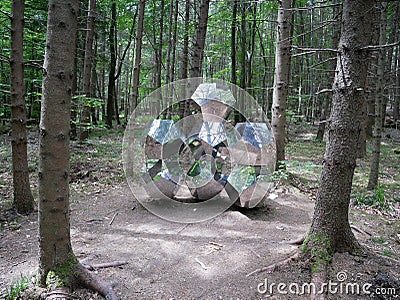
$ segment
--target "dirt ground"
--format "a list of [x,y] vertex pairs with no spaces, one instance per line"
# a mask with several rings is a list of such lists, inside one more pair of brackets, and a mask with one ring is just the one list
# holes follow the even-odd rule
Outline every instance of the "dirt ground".
[[[115,290],[122,299],[309,299],[308,295],[281,294],[274,290],[275,298],[263,289],[266,283],[305,283],[310,281],[310,270],[306,264],[294,262],[272,273],[260,273],[246,277],[248,273],[289,256],[298,248],[288,243],[304,235],[309,227],[314,203],[294,188],[286,189],[281,188],[273,193],[279,197],[268,201],[267,207],[250,210],[231,209],[211,220],[195,224],[172,223],[156,217],[142,207],[133,197],[127,185],[123,184],[103,193],[71,194],[71,231],[74,250],[80,260],[88,264],[116,261],[128,261],[125,266],[95,270],[103,278],[115,283]],[[28,217],[19,216],[0,232],[0,290],[4,289],[14,278],[35,273],[37,266],[38,241],[37,234],[37,212]],[[374,286],[393,286],[399,288],[400,265],[390,258],[351,258],[343,254],[335,257],[329,277],[337,282],[336,276],[338,272],[345,272],[348,282],[359,283],[370,283]],[[385,220],[357,211],[352,211],[351,218],[354,225],[366,233],[356,233],[359,240],[372,250],[373,245],[369,235],[380,236],[383,232],[389,236],[399,233],[400,228]],[[102,299],[98,295],[84,291],[77,291],[74,299]],[[367,299],[365,295],[352,295],[332,294],[330,299]],[[378,299],[395,299],[386,296]],[[394,252],[396,242],[393,238]]]
[[[309,127],[298,131],[296,127],[290,130],[291,141],[288,145],[288,170],[298,178],[294,184],[287,182],[280,184],[263,208],[247,210],[233,207],[214,219],[195,224],[172,223],[156,217],[141,206],[134,198],[126,183],[122,169],[121,150],[122,128],[112,132],[101,130],[94,132],[86,143],[71,142],[71,237],[75,253],[82,262],[90,265],[118,261],[127,261],[127,265],[94,270],[99,276],[115,284],[115,289],[121,299],[244,299],[310,299],[307,291],[301,295],[288,291],[288,285],[301,286],[310,281],[310,265],[303,261],[291,262],[272,273],[262,272],[246,276],[253,271],[288,257],[298,249],[289,242],[304,236],[310,226],[319,174],[322,166],[323,144],[314,142]],[[382,214],[375,207],[352,206],[349,217],[357,238],[374,256],[354,257],[347,254],[337,254],[334,258],[328,275],[333,284],[346,283],[361,286],[369,284],[373,299],[396,299],[400,294],[400,237],[399,202],[392,202],[395,208],[393,214]],[[12,200],[11,154],[8,135],[0,135],[0,299],[4,298],[11,283],[22,276],[33,276],[37,269],[38,245],[37,212],[27,217],[17,215],[10,209]],[[383,145],[382,166],[383,170],[381,178],[385,185],[386,197],[399,197],[399,172],[398,156],[393,149],[400,149],[400,137],[392,135]],[[33,130],[29,136],[28,150],[32,192],[37,200],[38,132]],[[354,190],[362,192],[368,170],[368,161],[360,161],[356,173]],[[371,299],[370,295],[359,293],[354,295],[334,290],[328,295],[328,299]],[[85,290],[74,291],[70,299],[102,299],[99,295]],[[286,284],[282,291],[277,290],[278,284]],[[33,299],[29,296],[20,299]]]

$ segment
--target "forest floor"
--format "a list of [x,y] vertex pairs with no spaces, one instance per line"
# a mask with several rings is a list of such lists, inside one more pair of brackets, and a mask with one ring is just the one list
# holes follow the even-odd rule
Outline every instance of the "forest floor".
[[[289,139],[287,149],[287,171],[277,172],[278,183],[265,207],[248,210],[233,207],[214,219],[197,224],[182,224],[165,221],[151,214],[135,200],[125,180],[122,168],[121,145],[123,130],[95,130],[85,143],[71,142],[71,236],[74,250],[79,259],[87,264],[94,264],[116,261],[127,261],[125,266],[95,270],[101,277],[115,283],[115,289],[122,299],[309,299],[309,294],[295,295],[286,287],[285,294],[277,292],[278,283],[301,285],[310,281],[310,267],[303,262],[291,262],[272,273],[260,272],[250,276],[245,276],[256,269],[289,257],[297,248],[291,242],[305,235],[311,223],[315,194],[322,165],[324,144],[314,140],[315,126],[289,126]],[[375,292],[375,299],[394,299],[395,295],[378,295],[379,292],[393,293],[390,287],[397,288],[396,293],[400,296],[400,131],[386,129],[382,146],[381,186],[371,193],[365,190],[368,177],[369,159],[372,150],[368,146],[366,158],[358,161],[354,182],[350,220],[357,238],[373,255],[362,257],[351,257],[347,254],[335,254],[328,278],[335,283],[346,283],[359,285],[372,284],[368,291]],[[12,287],[17,288],[21,278],[29,278],[35,274],[38,264],[37,211],[28,217],[17,215],[11,208],[12,195],[11,158],[9,137],[4,135],[0,137],[0,300]],[[37,131],[31,130],[29,137],[29,163],[33,193],[37,200],[37,176],[38,148]],[[329,299],[368,299],[366,294],[351,295],[339,291],[329,294]],[[99,295],[83,290],[74,293],[76,299],[101,299]],[[273,290],[273,298],[265,284]],[[390,288],[385,290],[378,287]]]

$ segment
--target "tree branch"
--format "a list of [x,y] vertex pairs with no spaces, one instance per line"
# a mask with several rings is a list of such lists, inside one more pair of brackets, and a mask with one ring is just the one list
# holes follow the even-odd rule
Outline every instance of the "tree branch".
[[381,45],[372,45],[359,48],[359,50],[367,50],[371,51],[374,50],[378,50],[386,48],[393,47],[400,45],[400,41],[398,41],[393,43]]
[[10,20],[11,20],[11,14],[8,12],[1,10],[0,9],[0,13],[4,15]]
[[129,34],[129,38],[128,43],[124,51],[119,63],[117,72],[115,76],[115,80],[116,79],[120,76],[122,69],[123,62],[127,53],[128,49],[129,50],[132,40],[134,28],[138,10],[136,8],[135,13],[132,21],[132,25]]
[[298,46],[292,45],[292,48],[297,50],[313,52],[327,52],[340,53],[340,51],[336,49],[326,48],[306,48]]
[[318,95],[324,93],[331,93],[334,91],[331,89],[323,89],[321,90],[316,92],[315,95]]

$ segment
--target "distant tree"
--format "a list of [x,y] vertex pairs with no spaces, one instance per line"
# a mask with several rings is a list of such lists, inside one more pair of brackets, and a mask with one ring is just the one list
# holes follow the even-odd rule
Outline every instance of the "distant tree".
[[28,214],[33,211],[34,201],[30,188],[28,162],[27,159],[27,144],[26,121],[26,112],[24,92],[23,34],[24,28],[24,0],[13,0],[12,5],[11,28],[10,47],[11,107],[11,134],[12,156],[13,177],[14,199],[13,204],[19,214]]
[[[329,116],[329,112],[331,96],[332,95],[329,90],[331,86],[334,79],[334,72],[329,72],[329,79],[328,83],[329,85],[329,89],[324,93],[322,101],[320,114],[319,119],[319,124],[316,138],[319,142],[323,140],[326,127],[327,119]],[[337,18],[335,21],[335,26],[333,26],[332,32],[331,45],[333,49],[336,49],[338,45],[340,32],[340,23],[338,19],[338,14],[339,8],[337,5],[339,0],[332,0],[333,4],[335,4],[333,11],[333,15]],[[329,63],[329,69],[334,70],[336,66],[337,61],[332,59]]]
[[[92,50],[93,46],[95,15],[96,0],[89,0],[88,6],[87,25],[86,30],[85,49],[83,75],[83,92],[86,98],[90,98],[92,89],[91,85],[91,81],[93,60]],[[80,141],[85,140],[88,136],[89,133],[88,128],[90,122],[91,106],[85,105],[82,112],[81,122],[84,127],[81,130],[79,138]]]
[[107,112],[106,123],[108,128],[112,128],[113,124],[112,123],[114,114],[116,115],[119,113],[114,110],[115,104],[114,106],[115,96],[115,82],[116,80],[115,75],[117,58],[116,51],[116,21],[117,23],[116,16],[116,1],[111,1],[111,18],[109,32],[109,39],[110,59],[109,70],[107,100]]
[[396,123],[399,119],[399,115],[400,109],[399,111],[400,95],[400,51],[398,51],[397,63],[396,76],[396,87],[397,93],[395,93],[395,97],[393,107],[393,116]]
[[231,41],[230,39],[231,45],[231,82],[234,84],[238,83],[237,82],[236,69],[236,38],[237,24],[236,26],[237,20],[237,0],[233,0],[232,10],[231,31]]
[[305,249],[308,249],[315,272],[326,270],[326,265],[334,252],[346,252],[355,253],[361,249],[350,227],[348,216],[352,183],[357,155],[357,143],[362,120],[362,109],[366,93],[365,84],[367,77],[368,59],[368,51],[364,48],[371,43],[371,24],[370,11],[374,4],[375,0],[344,0],[343,8],[341,34],[335,79],[333,85],[332,109],[328,129],[328,136],[321,177],[317,194],[313,219],[310,231],[304,243]]
[[[373,190],[378,183],[381,146],[382,132],[383,122],[382,117],[383,113],[384,93],[383,95],[385,75],[384,73],[385,63],[385,49],[377,49],[376,57],[377,56],[376,60],[377,64],[376,69],[377,70],[376,79],[375,104],[375,120],[373,138],[373,145],[369,177],[367,189]],[[379,31],[379,45],[384,45],[386,41],[387,10],[387,3],[377,3],[378,8],[376,13],[379,15],[380,22]]]
[[272,116],[271,124],[276,143],[277,150],[276,163],[275,169],[278,169],[282,164],[285,159],[285,140],[286,136],[285,132],[286,120],[286,100],[288,93],[291,53],[291,40],[290,36],[291,32],[291,21],[292,15],[291,4],[291,0],[280,0],[278,6],[278,16],[277,20],[278,24],[277,29],[275,60],[275,67],[273,91]]
[[56,281],[58,285],[73,286],[82,285],[98,291],[108,299],[118,299],[111,288],[92,275],[78,261],[72,249],[70,237],[69,184],[69,147],[70,113],[72,93],[72,83],[74,75],[74,64],[77,21],[79,6],[79,0],[50,0],[48,6],[47,36],[46,43],[45,59],[43,67],[42,102],[40,126],[39,151],[39,262],[40,283],[47,284]]
[[188,59],[189,51],[189,33],[190,11],[190,0],[186,0],[185,3],[185,7],[184,28],[184,34],[182,50],[181,59],[181,64],[179,76],[179,79],[184,79],[188,77],[188,64],[189,57]]
[[143,25],[144,20],[145,4],[145,0],[139,0],[138,5],[138,22],[136,30],[135,45],[133,72],[132,96],[131,113],[135,109],[138,103],[139,93],[138,89],[140,80],[139,79],[140,73],[140,69],[142,50]]
[[190,67],[189,71],[190,77],[200,77],[202,73],[202,63],[204,54],[204,50],[206,37],[208,20],[208,15],[210,0],[199,0],[198,14],[195,31],[194,35],[193,40],[191,55]]

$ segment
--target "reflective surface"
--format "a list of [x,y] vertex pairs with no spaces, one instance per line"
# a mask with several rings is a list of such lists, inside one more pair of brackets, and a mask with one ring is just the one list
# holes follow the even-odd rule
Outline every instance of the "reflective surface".
[[[136,199],[150,211],[161,217],[172,221],[189,223],[202,221],[217,216],[234,203],[246,207],[254,207],[263,199],[272,185],[271,176],[275,161],[275,143],[265,116],[255,100],[247,93],[234,85],[218,80],[206,82],[202,77],[174,82],[159,89],[144,99],[132,114],[124,135],[123,150],[124,168],[129,185]],[[245,121],[234,125],[234,116],[240,113]],[[251,112],[239,111],[238,107],[252,107]]]

